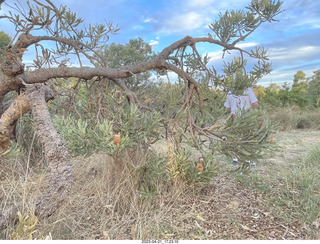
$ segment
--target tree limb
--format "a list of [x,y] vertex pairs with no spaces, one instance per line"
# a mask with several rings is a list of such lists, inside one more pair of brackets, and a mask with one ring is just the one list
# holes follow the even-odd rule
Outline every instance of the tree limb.
[[[6,105],[6,107],[4,107],[5,111],[1,116],[0,121],[0,152],[1,152],[7,149],[10,145],[10,141],[12,137],[15,126],[18,119],[31,108],[26,94],[23,92],[15,98],[9,105],[9,101]],[[45,93],[45,98],[44,98],[46,102],[52,99],[53,99],[53,92],[49,87],[45,86],[44,85]]]
[[34,119],[37,135],[44,148],[45,154],[49,165],[50,173],[49,185],[44,195],[39,198],[36,204],[36,214],[48,216],[52,214],[63,200],[67,197],[72,183],[71,168],[68,164],[68,152],[64,142],[60,138],[58,134],[54,128],[45,98],[45,89],[43,84],[27,87],[26,91],[26,95],[28,99]]

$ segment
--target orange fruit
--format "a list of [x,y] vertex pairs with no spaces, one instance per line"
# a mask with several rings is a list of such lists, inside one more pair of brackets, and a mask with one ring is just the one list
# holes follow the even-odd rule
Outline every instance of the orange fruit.
[[274,141],[274,136],[271,136],[270,142],[273,143]]
[[121,140],[121,139],[120,135],[117,135],[117,133],[114,137],[113,143],[115,144],[119,144]]
[[197,167],[197,172],[202,172],[203,170],[203,166],[200,162]]

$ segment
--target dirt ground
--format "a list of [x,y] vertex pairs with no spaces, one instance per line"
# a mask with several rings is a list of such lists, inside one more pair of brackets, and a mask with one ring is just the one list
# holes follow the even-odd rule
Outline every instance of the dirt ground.
[[[179,205],[181,215],[178,221],[182,219],[182,223],[174,223],[178,226],[192,226],[190,222],[194,222],[194,228],[190,228],[189,238],[198,239],[255,239],[278,240],[311,239],[320,239],[319,231],[314,230],[311,237],[310,227],[297,221],[290,224],[287,224],[273,213],[271,209],[266,209],[265,198],[264,193],[259,193],[255,190],[242,185],[231,171],[231,166],[224,169],[221,174],[213,179],[212,183],[206,187],[202,189],[196,197],[188,202],[182,201]],[[300,158],[304,156],[308,148],[320,142],[320,131],[294,131],[291,133],[285,132],[277,133],[275,139],[279,146],[279,150],[269,159],[263,164],[257,164],[254,169],[258,172],[266,173],[268,167],[273,164],[294,164]]]

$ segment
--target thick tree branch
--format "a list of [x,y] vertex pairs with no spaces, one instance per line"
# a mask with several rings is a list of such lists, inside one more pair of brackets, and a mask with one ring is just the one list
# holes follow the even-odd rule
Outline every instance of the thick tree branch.
[[36,213],[39,215],[51,215],[56,209],[62,201],[66,198],[71,187],[72,180],[71,173],[71,168],[68,164],[68,152],[64,143],[60,138],[57,132],[55,131],[45,99],[45,89],[44,85],[36,85],[27,87],[26,94],[28,98],[35,124],[37,135],[44,148],[46,157],[49,164],[50,174],[49,184],[45,194],[41,196],[36,204]]
[[40,69],[31,72],[27,72],[17,77],[19,78],[21,77],[25,82],[30,84],[37,83],[42,83],[52,78],[64,78],[75,77],[84,79],[89,80],[97,76],[103,76],[109,78],[126,78],[130,77],[135,74],[158,68],[163,68],[163,65],[159,64],[158,60],[154,60],[145,62],[135,65],[130,65],[119,68],[97,67],[83,67],[79,68],[73,67],[63,67]]
[[[8,104],[6,109],[5,107],[5,112],[1,115],[0,122],[0,152],[1,152],[7,149],[10,145],[10,141],[13,135],[14,128],[18,119],[31,108],[29,102],[29,101],[25,93],[22,93],[16,97],[11,103],[9,106]],[[45,93],[45,100],[46,102],[52,99],[53,99],[53,92],[49,87],[45,86],[44,85]]]

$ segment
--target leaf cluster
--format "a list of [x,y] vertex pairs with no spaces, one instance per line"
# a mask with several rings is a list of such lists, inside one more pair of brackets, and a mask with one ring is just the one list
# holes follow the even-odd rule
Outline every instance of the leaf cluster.
[[248,160],[254,161],[265,157],[274,147],[274,143],[271,142],[271,138],[275,130],[274,125],[268,120],[261,120],[262,115],[260,110],[253,110],[242,111],[242,114],[236,113],[234,121],[230,118],[223,131],[226,140],[222,141],[219,146],[218,150],[230,158],[237,157],[239,161],[243,163]]
[[228,43],[232,42],[232,45],[242,40],[251,33],[262,23],[268,21],[275,21],[274,17],[281,13],[281,9],[282,1],[266,0],[252,0],[248,7],[245,7],[250,11],[237,10],[227,11],[223,14],[219,12],[219,18],[220,19],[209,25],[209,27],[215,34],[222,43]]
[[[103,120],[92,120],[91,118],[92,114],[95,114],[91,107],[81,105],[81,100],[78,106],[78,111],[87,110],[88,118],[84,117],[76,119],[72,116],[62,116],[57,115],[54,120],[56,126],[62,137],[67,143],[68,149],[74,154],[89,155],[97,151],[103,151],[111,155],[119,155],[122,150],[126,148],[131,148],[140,146],[144,146],[148,147],[159,139],[161,124],[161,115],[157,112],[140,111],[137,106],[128,104],[124,96],[119,98],[112,96],[107,96],[105,101],[108,106],[108,112]],[[113,145],[114,134],[119,134],[121,137],[121,141],[120,145]]]
[[[76,13],[71,11],[67,6],[63,5],[56,7],[50,0],[46,0],[42,3],[36,0],[31,1],[30,0],[26,1],[27,8],[18,2],[10,6],[11,10],[1,18],[7,18],[15,27],[16,31],[16,35],[13,39],[13,41],[18,37],[20,33],[29,34],[34,34],[40,38],[36,45],[37,55],[35,60],[39,60],[35,67],[39,68],[53,63],[58,64],[68,59],[64,56],[72,54],[77,55],[80,65],[82,57],[86,57],[91,63],[103,62],[103,60],[92,59],[91,53],[93,52],[108,40],[110,34],[119,31],[119,28],[112,23],[107,21],[103,24],[91,24],[87,27],[83,25],[84,19],[80,17],[78,17]],[[50,40],[55,42],[56,44],[55,48],[46,48],[39,43],[45,40]],[[45,31],[46,35],[44,36],[39,36],[39,30]],[[40,52],[45,52],[47,55],[40,56]],[[41,61],[40,57],[47,60],[47,62]],[[83,56],[79,57],[81,53]]]

